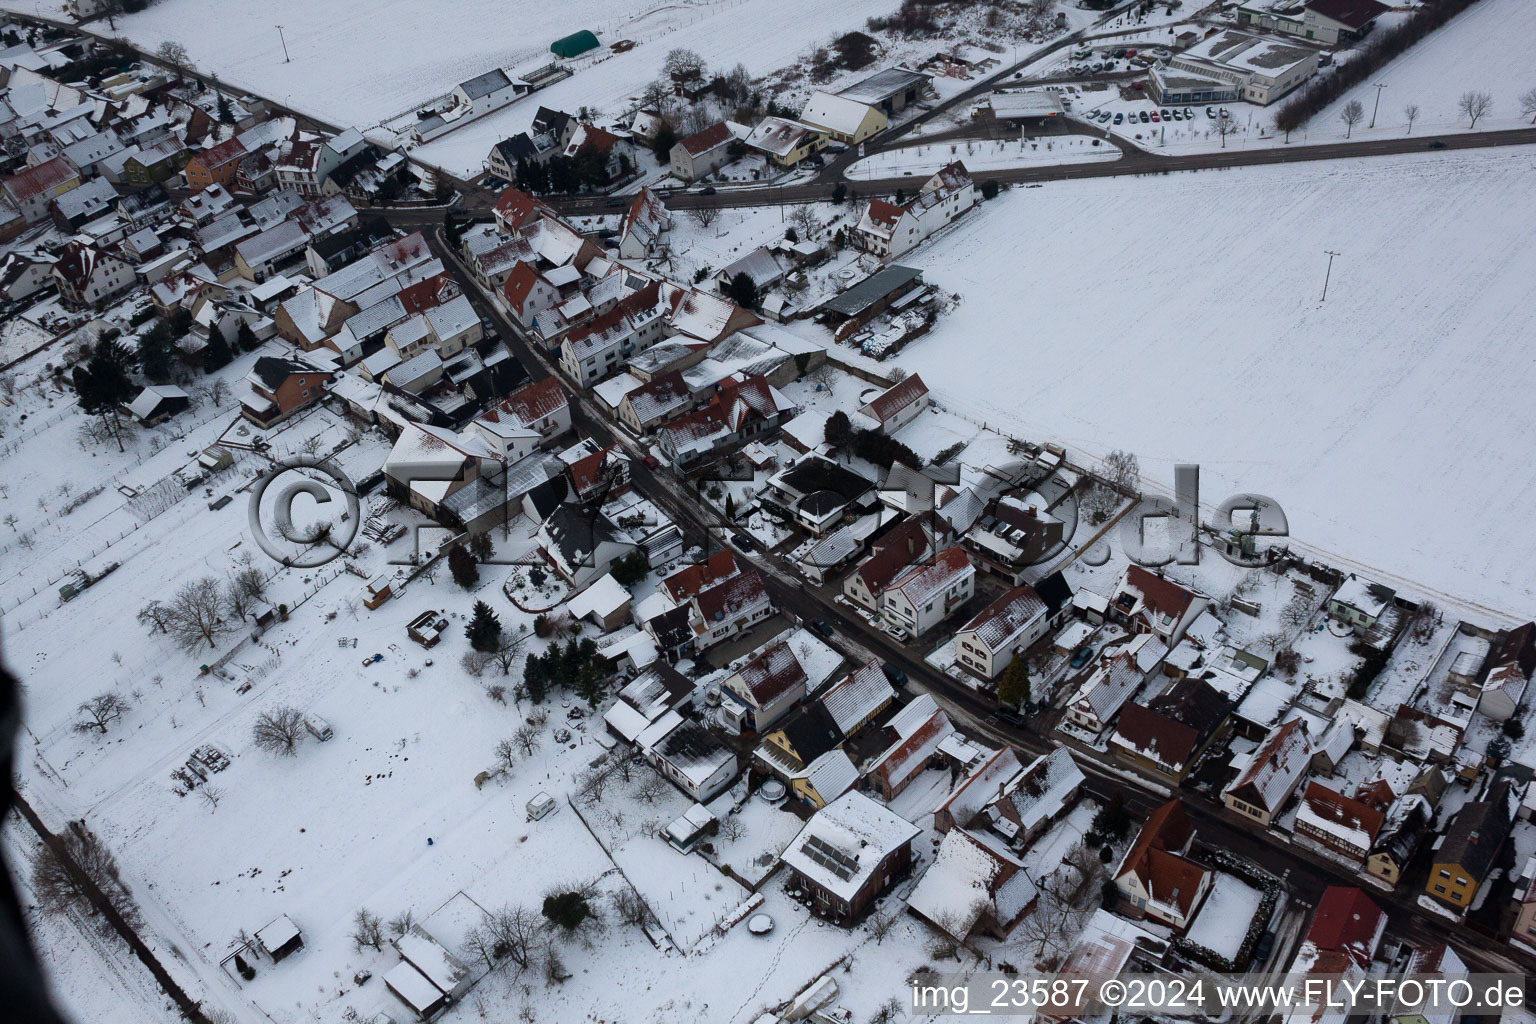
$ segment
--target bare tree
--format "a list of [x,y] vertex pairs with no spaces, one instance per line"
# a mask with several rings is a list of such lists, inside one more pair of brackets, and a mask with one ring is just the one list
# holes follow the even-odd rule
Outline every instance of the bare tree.
[[744,836],[746,831],[739,818],[735,816],[728,816],[720,821],[719,834],[725,839],[732,842],[739,840]]
[[155,57],[169,68],[181,74],[189,74],[196,68],[185,46],[177,41],[167,40],[161,43],[155,52]]
[[651,772],[646,775],[635,792],[635,796],[644,803],[651,804],[662,798],[668,792],[668,784],[657,774]]
[[540,942],[542,930],[540,918],[532,911],[520,905],[507,905],[492,913],[487,926],[509,961],[517,966],[520,971],[536,966],[541,952]]
[[128,702],[115,691],[107,691],[90,698],[77,706],[77,712],[82,718],[74,726],[75,731],[84,733],[94,731],[104,734],[108,731],[108,726],[122,717],[129,708]]
[[233,580],[245,595],[254,600],[262,600],[265,596],[267,583],[264,575],[257,569],[252,566],[248,566],[234,575]]
[[519,749],[512,739],[503,739],[498,742],[493,751],[497,769],[504,772],[509,772],[515,767],[519,760]]
[[865,926],[870,935],[875,938],[877,945],[881,944],[893,929],[897,920],[897,915],[893,913],[876,913],[869,918]]
[[482,922],[471,927],[462,940],[460,953],[466,960],[483,962],[487,970],[494,970],[497,965],[498,949],[497,940],[486,923]]
[[1469,91],[1462,94],[1458,102],[1457,108],[1460,113],[1469,118],[1469,129],[1475,129],[1476,122],[1491,111],[1493,103],[1492,95],[1485,91]]
[[109,849],[88,829],[71,827],[58,835],[68,861],[73,863],[85,877],[81,879],[66,862],[56,855],[53,847],[45,844],[33,854],[31,884],[39,906],[45,913],[58,914],[77,906],[93,914],[97,912],[92,889],[99,891],[125,918],[136,920],[137,910],[126,888],[121,881],[115,858]]
[[1224,150],[1226,139],[1230,135],[1236,133],[1239,129],[1237,122],[1229,116],[1223,115],[1216,120],[1214,127],[1221,140],[1221,146]]
[[223,378],[218,378],[213,383],[209,391],[209,396],[215,408],[221,408],[223,404],[230,396],[231,391],[230,386]]
[[199,796],[208,807],[211,813],[215,812],[224,795],[224,791],[221,787],[210,784],[206,784],[198,789]]
[[178,646],[190,652],[205,644],[216,648],[218,640],[231,628],[223,621],[224,597],[218,580],[211,576],[188,582],[180,589],[166,608],[164,623],[166,631]]
[[1532,123],[1536,125],[1536,86],[1523,93],[1519,98],[1521,106],[1522,116],[1528,116],[1532,117]]
[[495,649],[490,653],[490,657],[500,666],[504,675],[509,675],[511,667],[515,664],[517,653],[523,643],[527,638],[527,634],[517,634],[505,629],[498,637]]
[[161,602],[152,599],[137,612],[137,621],[148,628],[151,635],[158,631],[167,633],[167,609]]
[[[879,1006],[869,1019],[868,1024],[894,1024],[903,1019],[904,1014],[900,1000],[892,996]],[[1037,4],[1043,0],[1032,0]]]
[[801,239],[807,240],[813,237],[820,228],[821,224],[810,204],[803,204],[795,207],[789,215],[788,220],[791,226],[795,228]]
[[524,724],[517,729],[512,738],[513,742],[523,751],[524,755],[531,755],[540,747],[542,740],[542,733],[532,725]]
[[1134,453],[1116,449],[1109,453],[1103,461],[1102,468],[1103,475],[1108,482],[1123,492],[1134,494],[1138,493],[1140,488],[1139,461]]
[[1353,127],[1364,118],[1363,105],[1359,100],[1350,100],[1340,111],[1339,117],[1346,125],[1346,138],[1350,137]]
[[1420,109],[1417,104],[1409,104],[1404,107],[1403,112],[1407,125],[1407,130],[1406,134],[1411,134],[1413,126],[1419,115]]
[[685,48],[675,48],[667,53],[663,65],[663,73],[674,78],[702,77],[707,69],[707,65],[703,57],[696,51]]
[[388,926],[390,933],[396,937],[401,937],[410,931],[414,924],[414,916],[411,910],[405,910],[391,919]]
[[381,951],[383,940],[383,924],[381,918],[364,908],[360,908],[355,914],[351,936],[356,948],[360,950],[366,946]]
[[474,650],[464,651],[460,661],[461,666],[468,675],[475,678],[482,677],[490,661],[490,656],[485,652]]
[[619,920],[624,924],[634,926],[643,926],[648,920],[648,909],[643,900],[632,887],[626,886],[613,893],[612,901]]
[[296,756],[296,748],[304,730],[304,716],[299,710],[290,706],[283,706],[265,712],[258,716],[253,726],[252,735],[253,741],[258,748],[273,753],[286,756]]
[[721,210],[712,206],[702,206],[689,211],[690,218],[701,227],[708,228],[714,224],[719,216]]
[[237,621],[243,622],[246,617],[255,608],[255,601],[247,591],[241,587],[237,579],[231,578],[226,584],[224,594],[225,606],[230,617]]

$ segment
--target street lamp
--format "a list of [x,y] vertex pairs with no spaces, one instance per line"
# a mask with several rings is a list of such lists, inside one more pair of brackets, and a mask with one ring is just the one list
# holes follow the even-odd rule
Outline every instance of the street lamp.
[[277,25],[276,27],[280,35],[280,41],[282,44],[285,56],[285,63],[291,62],[286,46],[286,42],[283,33],[283,28],[281,25]]
[[1386,85],[1382,83],[1378,83],[1373,86],[1377,90],[1375,101],[1373,105],[1373,113],[1369,128],[1374,128],[1377,112],[1379,108],[1379,103],[1381,91]]

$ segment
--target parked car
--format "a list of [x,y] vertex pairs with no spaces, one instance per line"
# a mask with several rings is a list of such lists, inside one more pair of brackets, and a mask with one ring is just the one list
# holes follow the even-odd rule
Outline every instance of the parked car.
[[706,186],[700,190],[700,195],[716,195],[716,189],[712,186]]
[[1139,116],[1141,123],[1149,123],[1151,119],[1148,112],[1144,110],[1139,112]]
[[1159,112],[1164,120],[1168,120],[1172,118],[1170,112],[1167,108],[1160,108]]
[[1272,952],[1275,940],[1275,933],[1267,930],[1256,944],[1251,962],[1260,965],[1267,963]]
[[1161,119],[1158,111],[1155,110],[1150,113],[1150,121],[1154,123],[1158,123]]
[[1437,139],[1430,142],[1428,148],[1432,150],[1439,150],[1447,148],[1447,144],[1442,140]]
[[1205,109],[1206,116],[1210,119],[1215,119],[1217,115],[1216,114],[1214,108],[1208,106]]
[[1112,56],[1118,59],[1123,58],[1127,56],[1127,50],[1124,48],[1117,48],[1112,51]]
[[809,625],[811,629],[825,638],[831,638],[836,635],[834,629],[822,619],[812,619]]
[[1183,116],[1187,119],[1193,119],[1194,115],[1192,108],[1186,106],[1183,110]]
[[1219,117],[1224,118],[1230,118],[1231,116],[1229,112],[1226,108],[1222,107],[1218,111]]
[[743,533],[732,534],[731,542],[745,551],[753,551],[756,547],[756,543],[750,536]]
[[659,460],[655,456],[647,455],[642,458],[643,463],[647,468],[654,469],[659,468],[660,464]]
[[990,712],[990,717],[1005,724],[1019,728],[1025,727],[1028,723],[1027,718],[1016,710],[1008,707],[1000,707]]
[[1113,122],[1115,125],[1119,125],[1123,123],[1124,117],[1123,113],[1118,112],[1114,114]]
[[900,667],[887,663],[882,663],[882,670],[889,682],[894,686],[899,688],[907,686],[908,681],[908,676]]
[[1069,663],[1071,669],[1081,669],[1091,660],[1095,652],[1094,646],[1090,644],[1083,644],[1074,652]]
[[891,624],[884,627],[884,632],[899,642],[905,642],[910,639],[910,635],[907,630],[898,625]]
[[626,206],[625,200],[619,197],[615,197],[607,200],[604,204],[605,208],[615,209],[616,208],[622,208]]

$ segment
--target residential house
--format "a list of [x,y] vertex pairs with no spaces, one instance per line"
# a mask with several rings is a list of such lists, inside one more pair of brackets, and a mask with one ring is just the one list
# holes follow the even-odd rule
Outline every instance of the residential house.
[[1489,667],[1483,681],[1476,710],[1495,721],[1504,722],[1515,716],[1519,709],[1533,672],[1536,668],[1536,623],[1527,623],[1514,629],[1502,632],[1497,638],[1487,660]]
[[670,419],[690,410],[697,398],[679,371],[674,370],[650,380],[626,392],[617,405],[616,412],[621,422],[637,435],[643,436]]
[[1103,652],[1099,663],[1068,701],[1066,718],[1072,725],[1096,736],[1102,734],[1134,694],[1163,663],[1169,648],[1155,635],[1141,634],[1109,651]]
[[1272,824],[1308,769],[1312,753],[1312,743],[1305,721],[1299,718],[1292,718],[1274,729],[1254,752],[1247,764],[1223,792],[1222,799],[1226,807],[1267,827]]
[[25,225],[37,224],[48,216],[51,204],[56,198],[81,185],[83,181],[79,171],[62,156],[58,156],[29,168],[0,181],[0,192],[20,214]]
[[693,643],[696,650],[702,651],[752,628],[773,615],[776,610],[757,571],[746,570],[700,591],[690,598],[689,626],[694,635]]
[[747,442],[791,418],[797,410],[786,396],[770,385],[765,377],[752,377],[742,380],[727,378],[718,384],[715,393],[704,407],[677,417],[661,425],[658,435],[658,446],[675,468],[687,469]]
[[1063,545],[1066,539],[1066,525],[1062,520],[1014,495],[1004,495],[994,501],[964,535],[961,542],[982,570],[1017,585],[1023,581],[1027,570],[1043,563]]
[[625,215],[620,232],[618,254],[623,259],[641,259],[656,255],[664,248],[664,237],[673,225],[672,217],[659,196],[649,188],[642,188],[631,203]]
[[54,224],[63,232],[75,232],[97,218],[110,213],[120,197],[111,183],[102,178],[96,178],[55,198],[51,207]]
[[557,378],[552,376],[528,384],[493,405],[480,417],[480,421],[493,430],[504,424],[521,429],[534,431],[546,441],[564,434],[570,430],[572,423],[568,399]]
[[932,404],[928,388],[918,374],[911,374],[896,383],[872,399],[857,411],[865,417],[883,434],[892,435]]
[[1224,735],[1232,703],[1228,698],[1202,680],[1187,677],[1173,682],[1165,691],[1144,704],[1132,703],[1123,708],[1110,743],[1117,756],[1144,772],[1165,781],[1182,783],[1208,749]]
[[549,207],[528,193],[515,187],[509,187],[499,195],[492,209],[493,218],[500,233],[515,238],[521,238],[525,230],[550,214]]
[[882,594],[881,611],[886,621],[901,627],[914,637],[919,637],[946,618],[973,596],[976,572],[961,547],[950,547],[938,553],[930,564],[912,566],[894,579]]
[[679,141],[673,147],[670,154],[670,167],[672,176],[685,183],[690,183],[713,173],[732,159],[731,151],[739,142],[728,123],[720,121]]
[[649,348],[664,337],[666,322],[659,282],[652,281],[649,285],[622,298],[608,311],[589,320],[567,334],[561,343],[560,369],[578,386],[589,387],[616,370],[632,355]]
[[1122,897],[1124,911],[1134,919],[1148,918],[1178,930],[1186,929],[1213,883],[1213,873],[1189,857],[1196,833],[1180,799],[1174,798],[1152,811],[1112,877]]
[[562,504],[556,508],[541,526],[537,534],[540,546],[540,553],[562,578],[574,586],[584,586],[587,582],[607,573],[615,560],[638,550],[638,546],[621,530],[597,509],[584,509],[576,505]]
[[1330,598],[1326,604],[1328,616],[1353,628],[1357,634],[1366,632],[1375,627],[1387,608],[1391,607],[1395,594],[1392,589],[1351,573]]
[[846,736],[854,735],[890,706],[896,696],[879,662],[872,658],[824,693],[818,701],[826,707],[840,731]]
[[179,136],[171,135],[151,144],[139,147],[124,159],[121,174],[123,182],[132,187],[145,187],[168,180],[181,171],[192,158],[193,152]]
[[1444,839],[1434,853],[1425,891],[1434,898],[1463,911],[1470,908],[1510,834],[1518,801],[1507,781],[1495,782],[1484,799],[1469,802],[1459,810],[1444,831]]
[[886,261],[899,258],[976,205],[978,198],[972,180],[962,164],[957,161],[942,168],[929,178],[911,200],[900,205],[878,198],[869,200],[849,236],[850,245]]
[[118,258],[79,241],[71,241],[59,252],[57,261],[52,265],[51,274],[63,304],[78,309],[93,308],[130,290],[138,283],[133,267]]
[[333,374],[299,360],[282,357],[261,356],[245,379],[250,389],[241,397],[243,417],[260,427],[268,428],[287,418],[299,410],[319,400],[324,393],[324,387]]
[[934,828],[941,832],[959,828],[995,834],[993,842],[1005,845],[1016,854],[1022,854],[1057,821],[1064,817],[1080,797],[1086,778],[1067,749],[1061,746],[1035,758],[1028,766],[1021,766],[1011,748],[1005,747],[988,757],[940,804],[934,815]]
[[812,126],[780,117],[767,116],[755,127],[745,140],[747,148],[763,153],[773,165],[783,168],[790,168],[824,149],[828,141],[828,133]]
[[1350,797],[1313,780],[1304,790],[1295,818],[1295,832],[1357,866],[1363,865],[1374,848],[1386,820],[1382,809],[1356,797]]
[[870,541],[871,554],[860,562],[844,581],[842,591],[846,598],[873,614],[880,614],[883,594],[897,576],[911,566],[931,562],[940,545],[946,545],[953,535],[947,524],[931,514],[904,519]]
[[859,143],[885,129],[890,122],[883,110],[847,96],[818,91],[811,95],[798,120],[803,124],[822,130],[835,141],[850,145]]
[[39,252],[26,253],[20,252],[11,252],[0,263],[0,297],[9,302],[18,302],[37,293],[52,282],[52,269],[56,258]]
[[936,761],[940,744],[957,731],[948,716],[928,694],[922,694],[907,704],[884,725],[889,744],[884,751],[871,761],[866,771],[866,778],[870,786],[888,801],[900,793],[926,768]]
[[1387,923],[1387,916],[1364,891],[1356,887],[1328,886],[1319,900],[1310,924],[1291,968],[1291,973],[1349,974],[1367,969],[1380,945]]
[[907,876],[912,864],[912,843],[922,830],[860,792],[849,792],[816,812],[780,857],[789,871],[789,886],[807,895],[814,913],[844,927],[851,926],[863,918],[884,891]]
[[844,466],[818,456],[809,456],[780,471],[768,480],[767,485],[772,498],[790,511],[799,525],[816,536],[824,535],[840,523],[848,513],[869,510],[878,503],[878,493],[874,483]]
[[[1366,866],[1369,873],[1395,886],[1425,838],[1431,834],[1434,815],[1433,805],[1424,793],[1411,792],[1404,795],[1390,810],[1367,857]],[[1443,782],[1444,776],[1436,769],[1427,769]]]
[[1047,607],[1034,588],[1026,584],[1006,591],[956,632],[956,663],[984,681],[995,680],[1012,662],[1016,654],[1024,652],[1044,635],[1051,622]]
[[632,743],[653,723],[669,712],[679,712],[692,703],[694,684],[665,663],[657,662],[647,667],[619,690],[615,704],[605,713],[604,720],[610,732],[620,739]]
[[1110,600],[1109,613],[1113,620],[1136,632],[1153,632],[1171,647],[1179,642],[1190,625],[1210,603],[1203,597],[1176,583],[1135,564],[1130,564],[1122,575]]
[[698,721],[683,718],[671,710],[639,736],[637,742],[643,756],[661,774],[694,800],[701,803],[711,800],[729,785],[740,772],[736,755],[720,736]]
[[229,186],[233,184],[241,162],[249,154],[240,137],[236,136],[197,152],[184,164],[183,171],[190,191],[197,192],[214,185]]
[[724,717],[740,730],[761,733],[781,718],[806,696],[807,674],[787,642],[781,641],[767,648],[723,681],[721,685],[722,696],[727,698],[720,708]]
[[978,931],[1002,940],[1037,903],[1038,889],[1019,858],[980,839],[963,828],[946,833],[931,865],[906,900],[909,909],[957,942],[964,942]]
[[812,701],[792,711],[765,735],[754,752],[753,765],[755,771],[778,778],[786,784],[799,799],[817,808],[841,795],[836,793],[823,797],[809,782],[811,766],[828,754],[840,750],[846,736],[823,701]]

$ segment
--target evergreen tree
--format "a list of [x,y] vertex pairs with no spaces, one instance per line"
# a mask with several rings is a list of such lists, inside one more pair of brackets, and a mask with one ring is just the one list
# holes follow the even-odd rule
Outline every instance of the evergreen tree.
[[227,96],[221,95],[217,105],[217,111],[218,119],[222,124],[231,125],[235,124],[235,119],[231,104]]
[[543,702],[546,696],[549,680],[549,667],[547,658],[536,654],[530,654],[525,661],[523,679],[523,688],[529,699],[536,704]]
[[466,589],[471,589],[478,584],[480,576],[477,565],[473,557],[463,545],[455,545],[450,551],[448,558],[450,573],[457,584]]
[[168,322],[171,335],[173,341],[182,338],[192,329],[194,322],[192,312],[184,307],[178,306],[171,315]]
[[254,351],[261,343],[257,338],[248,323],[242,321],[237,328],[236,343],[239,350],[245,352]]
[[209,343],[204,351],[204,373],[212,373],[229,364],[233,357],[229,347],[224,338],[222,332],[216,325],[210,329]]
[[73,378],[81,410],[89,415],[101,415],[118,442],[120,451],[125,450],[122,441],[119,415],[121,406],[132,400],[137,390],[128,376],[128,369],[132,362],[132,356],[120,342],[108,341],[97,345],[90,359],[84,367],[76,367]]
[[494,556],[494,545],[489,533],[481,533],[471,537],[468,545],[471,553],[477,561],[484,563]]
[[577,684],[578,693],[594,710],[602,700],[605,692],[605,676],[600,660],[595,657],[583,661],[579,670],[579,676]]
[[1092,823],[1092,831],[1106,840],[1123,838],[1129,829],[1130,819],[1125,809],[1123,792],[1117,787],[1109,801],[1096,815]]
[[652,153],[658,162],[669,166],[671,151],[678,140],[675,132],[671,125],[663,121],[659,125],[651,144]]
[[829,416],[824,426],[824,441],[835,448],[843,448],[852,441],[854,433],[850,419],[845,411],[838,409]]
[[146,332],[140,336],[138,344],[138,360],[141,371],[152,382],[161,383],[170,379],[172,367],[173,349],[173,341],[168,328],[164,321],[158,321]]
[[728,290],[728,297],[737,305],[747,309],[755,308],[758,302],[757,289],[751,277],[745,271],[737,274],[731,279]]
[[997,691],[998,701],[1007,706],[1017,707],[1031,700],[1031,682],[1026,661],[1020,656],[1015,656],[1006,669],[998,685]]
[[490,606],[483,601],[476,601],[473,607],[471,620],[464,631],[474,650],[489,653],[496,650],[502,631],[502,625]]

